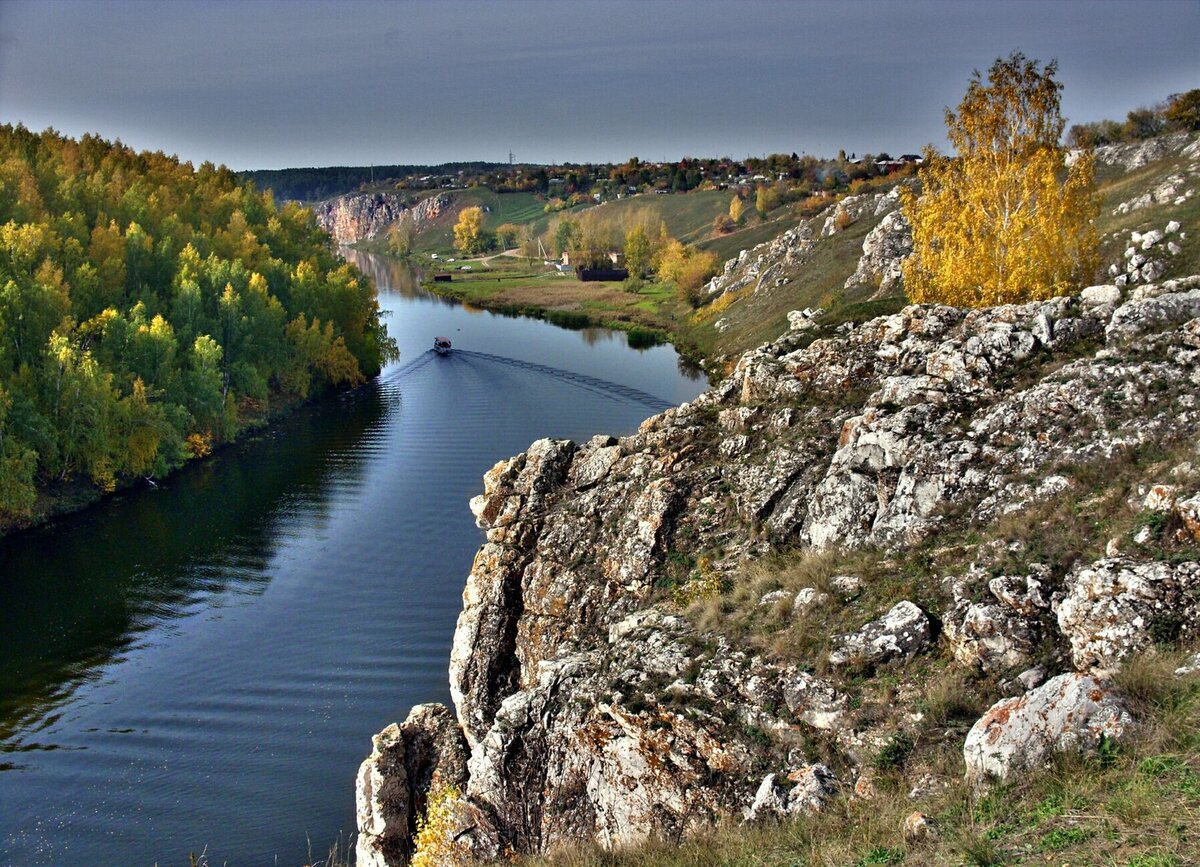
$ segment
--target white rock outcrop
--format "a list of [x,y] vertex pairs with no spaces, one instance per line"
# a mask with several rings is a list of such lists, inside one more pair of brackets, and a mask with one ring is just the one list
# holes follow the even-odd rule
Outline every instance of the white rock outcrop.
[[1022,695],[998,702],[971,728],[964,745],[967,780],[979,786],[991,779],[1005,780],[1016,772],[1043,767],[1057,752],[1097,752],[1104,740],[1118,742],[1133,732],[1135,724],[1120,695],[1103,682],[1085,674],[1065,673]]
[[1125,558],[1109,558],[1077,568],[1066,578],[1064,595],[1054,606],[1059,629],[1070,645],[1072,661],[1078,669],[1116,669],[1126,657],[1153,644],[1157,640],[1175,640],[1181,629],[1193,634],[1200,623],[1200,563],[1139,562]]

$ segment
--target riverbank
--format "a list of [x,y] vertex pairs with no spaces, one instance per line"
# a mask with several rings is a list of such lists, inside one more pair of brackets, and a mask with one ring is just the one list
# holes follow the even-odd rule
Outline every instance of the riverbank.
[[216,445],[204,455],[192,455],[160,477],[127,477],[118,480],[112,490],[106,491],[87,481],[76,478],[51,482],[38,489],[37,498],[29,514],[22,515],[0,512],[0,540],[12,535],[44,525],[58,518],[88,509],[136,489],[148,486],[153,487],[200,462],[209,460],[230,448],[264,432],[302,408],[353,390],[349,388],[327,391],[301,399],[291,395],[281,394],[272,396],[273,407],[261,416],[245,419],[245,426],[231,439]]
[[580,281],[573,272],[563,273],[528,260],[494,256],[470,262],[466,271],[458,262],[448,263],[445,270],[435,272],[450,279],[433,279],[437,263],[423,265],[427,270],[422,286],[432,293],[476,307],[506,314],[532,316],[572,329],[594,326],[626,331],[632,335],[631,345],[670,342],[679,347],[691,344],[691,356],[699,350],[688,338],[686,327],[691,307],[679,301],[671,287],[652,282],[644,282],[632,288],[622,281]]

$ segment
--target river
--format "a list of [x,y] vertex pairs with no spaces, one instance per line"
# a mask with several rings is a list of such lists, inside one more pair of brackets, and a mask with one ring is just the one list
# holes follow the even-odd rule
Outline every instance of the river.
[[[689,401],[705,387],[668,346],[631,350],[622,334],[602,330],[566,331],[536,320],[473,311],[425,294],[405,267],[353,251],[346,255],[374,277],[402,358],[364,388],[304,408],[271,428],[149,488],[126,492],[88,510],[0,541],[0,864],[185,865],[191,852],[228,865],[299,865],[323,855],[340,834],[344,845],[354,830],[353,777],[374,733],[421,701],[448,701],[447,663],[464,580],[482,537],[466,506],[488,468],[543,436],[586,439],[597,433],[628,433],[666,402]],[[435,334],[445,334],[460,351],[442,358],[427,351]]]

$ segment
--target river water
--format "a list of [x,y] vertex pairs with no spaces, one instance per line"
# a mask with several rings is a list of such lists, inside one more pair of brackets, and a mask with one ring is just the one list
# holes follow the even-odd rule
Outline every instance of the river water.
[[[169,865],[205,853],[210,864],[298,866],[354,832],[353,777],[373,734],[417,703],[448,700],[448,653],[466,574],[482,538],[466,506],[488,468],[543,436],[585,439],[596,433],[627,433],[664,404],[691,400],[704,386],[667,345],[634,351],[619,332],[563,330],[539,321],[472,311],[422,293],[406,268],[353,251],[347,255],[374,277],[402,358],[361,390],[305,408],[270,429],[166,480],[159,488],[129,492],[41,528],[0,541],[0,864]],[[435,333],[448,335],[462,352],[439,358],[427,350]]]

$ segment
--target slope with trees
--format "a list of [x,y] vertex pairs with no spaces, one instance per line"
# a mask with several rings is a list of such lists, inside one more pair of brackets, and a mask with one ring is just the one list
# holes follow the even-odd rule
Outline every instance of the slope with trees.
[[37,135],[18,125],[0,127],[0,521],[7,527],[55,506],[52,495],[73,483],[73,494],[89,497],[140,476],[157,477],[231,439],[279,409],[327,389],[355,385],[377,372],[396,349],[381,323],[373,285],[355,269],[337,259],[307,210],[291,203],[282,207],[228,170],[206,163],[197,168],[160,153],[137,152],[91,135],[75,141],[50,130]]

